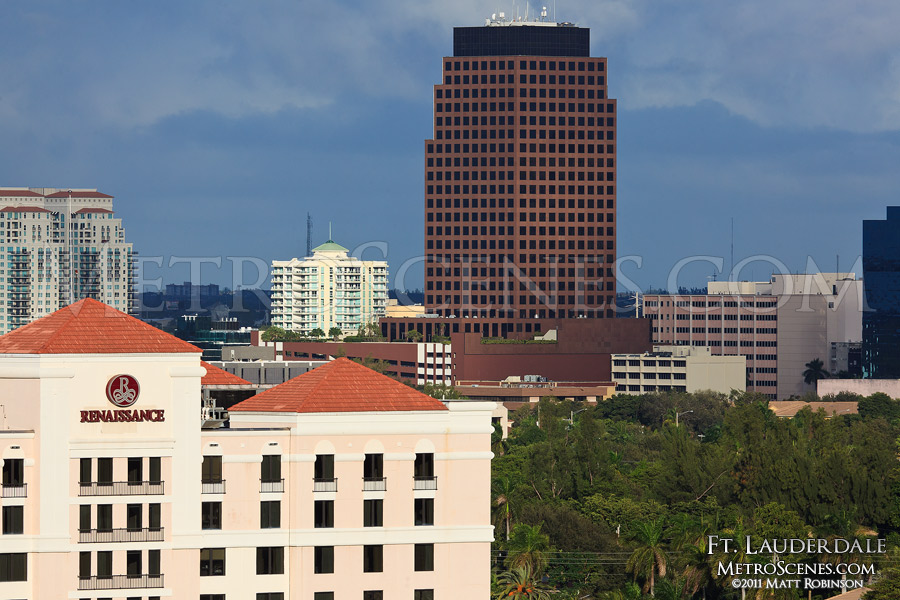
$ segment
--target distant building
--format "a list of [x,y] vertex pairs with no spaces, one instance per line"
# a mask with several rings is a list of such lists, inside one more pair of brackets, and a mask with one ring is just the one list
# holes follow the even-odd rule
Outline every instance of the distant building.
[[828,371],[833,351],[837,365],[837,349],[831,343],[858,343],[862,337],[862,282],[851,273],[821,273],[812,275],[775,275],[767,282],[709,282],[708,294],[678,295],[647,294],[643,298],[643,315],[652,321],[653,343],[709,347],[713,355],[744,355],[747,361],[747,390],[764,393],[774,400],[802,394],[810,389],[804,382],[803,373],[808,362],[819,358]]
[[809,408],[814,414],[820,410],[824,410],[826,414],[826,418],[843,415],[853,415],[858,414],[858,403],[853,401],[843,402],[815,402],[793,401],[774,401],[769,403],[768,407],[777,417],[784,418],[793,418],[799,412],[805,408]]
[[817,381],[817,396],[822,397],[829,395],[836,395],[840,393],[851,393],[866,397],[876,393],[883,393],[894,399],[900,399],[900,379],[844,379],[826,378]]
[[653,352],[641,354],[616,354],[612,355],[613,375],[616,385],[616,392],[632,394],[675,391],[690,392],[709,390],[727,394],[734,390],[746,391],[746,357],[742,355],[713,355],[708,347],[680,346],[655,346]]
[[887,220],[863,220],[863,276],[866,286],[867,310],[863,318],[863,335],[862,368],[864,378],[900,378],[900,206],[887,207]]
[[215,284],[199,285],[193,284],[189,281],[182,284],[166,284],[166,296],[169,298],[178,298],[178,299],[195,297],[202,298],[214,297],[220,295],[219,286]]
[[388,265],[383,261],[363,261],[349,255],[349,250],[331,240],[313,249],[313,256],[302,259],[294,258],[288,261],[272,261],[272,325],[291,331],[308,333],[317,328],[327,333],[335,326],[345,334],[356,334],[361,326],[377,322],[385,313],[388,297],[387,283]]
[[94,298],[129,314],[134,311],[134,276],[132,244],[125,242],[125,234],[121,219],[115,218],[112,208],[113,197],[93,189],[63,190],[55,188],[0,188],[0,263],[4,268],[0,269],[0,334],[8,332],[82,298]]

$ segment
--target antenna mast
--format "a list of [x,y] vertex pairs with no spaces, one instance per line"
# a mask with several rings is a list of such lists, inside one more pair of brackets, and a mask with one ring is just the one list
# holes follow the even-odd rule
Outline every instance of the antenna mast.
[[312,220],[311,215],[308,211],[307,216],[307,226],[306,249],[306,256],[311,256],[312,254],[311,246],[312,230]]

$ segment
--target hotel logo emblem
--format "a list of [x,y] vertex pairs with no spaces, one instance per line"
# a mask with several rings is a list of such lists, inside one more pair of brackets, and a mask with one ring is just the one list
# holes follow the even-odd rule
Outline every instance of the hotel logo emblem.
[[106,396],[110,403],[120,408],[126,408],[132,406],[136,401],[140,392],[140,388],[136,378],[130,375],[121,374],[115,376],[110,379],[106,386]]

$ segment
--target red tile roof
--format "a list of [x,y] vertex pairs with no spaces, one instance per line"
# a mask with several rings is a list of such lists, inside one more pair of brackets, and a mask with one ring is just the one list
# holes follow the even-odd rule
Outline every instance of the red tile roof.
[[202,353],[201,349],[89,297],[79,301],[0,337],[0,354],[142,354],[165,353]]
[[201,361],[201,366],[206,369],[206,375],[201,378],[201,385],[213,385],[217,386],[228,385],[252,385],[250,382],[204,361]]
[[16,207],[8,206],[0,210],[0,212],[43,212],[48,213],[52,211],[41,207],[31,206],[24,206]]
[[229,411],[318,413],[323,412],[375,412],[398,411],[426,411],[447,410],[443,403],[395,380],[352,361],[342,357],[232,406]]
[[8,189],[4,190],[0,190],[0,196],[28,197],[44,197],[40,194],[27,189],[15,190],[11,190]]
[[110,210],[99,208],[84,208],[79,210],[74,214],[91,213],[107,213],[112,214],[114,211]]
[[112,196],[93,191],[61,191],[45,196],[48,198],[67,198],[71,196],[73,198],[114,198]]

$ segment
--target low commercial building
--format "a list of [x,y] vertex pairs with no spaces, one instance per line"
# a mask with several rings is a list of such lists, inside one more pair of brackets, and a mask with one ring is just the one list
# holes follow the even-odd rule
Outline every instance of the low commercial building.
[[689,392],[708,390],[727,394],[734,390],[746,391],[746,359],[743,355],[728,356],[712,355],[708,347],[680,346],[655,346],[653,352],[641,354],[616,354],[612,356],[613,372],[617,393],[627,393],[631,394],[674,391]]
[[272,325],[291,331],[307,333],[319,328],[327,334],[335,326],[345,334],[356,334],[361,326],[376,323],[385,313],[388,297],[387,283],[388,265],[383,261],[363,261],[349,255],[349,250],[331,240],[313,249],[313,256],[302,259],[294,258],[288,261],[272,261]]
[[202,389],[245,385],[234,378],[202,366],[200,349],[98,302],[84,300],[0,337],[0,396],[4,407],[0,432],[2,533],[0,537],[0,598],[199,598],[203,600],[378,598],[486,598],[490,588],[490,440],[493,403],[476,402],[450,406],[343,358],[229,408],[229,427],[201,429]]

